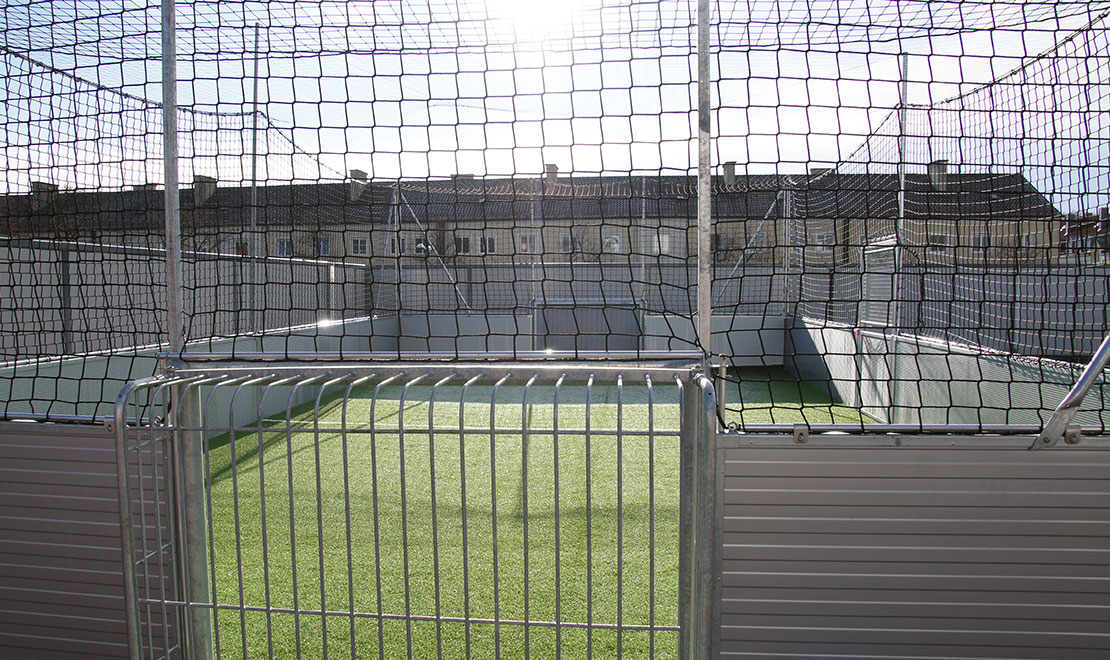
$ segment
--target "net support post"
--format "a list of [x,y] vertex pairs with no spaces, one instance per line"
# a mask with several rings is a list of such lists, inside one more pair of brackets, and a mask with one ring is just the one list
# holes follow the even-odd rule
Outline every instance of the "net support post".
[[177,90],[175,0],[162,0],[161,6],[162,22],[162,72],[164,172],[165,186],[164,198],[165,210],[166,280],[166,304],[168,342],[170,353],[181,354],[184,345],[180,218],[177,117]]
[[698,120],[697,231],[697,336],[702,349],[707,356],[711,353],[712,322],[711,313],[712,262],[711,245],[711,171],[710,65],[709,40],[710,6],[708,0],[698,0],[697,68],[698,72]]
[[717,465],[716,401],[712,378],[698,372],[682,384],[680,439],[681,444],[680,555],[679,617],[680,623],[679,658],[694,660],[717,657],[719,652],[720,592],[719,550],[721,546],[717,489],[719,481]]
[[185,658],[192,660],[209,660],[212,656],[213,629],[209,575],[206,498],[205,493],[204,444],[200,393],[195,385],[179,385],[172,388],[171,397],[174,402],[173,437],[174,464],[177,472],[176,523],[181,544],[180,561],[185,600],[184,634]]

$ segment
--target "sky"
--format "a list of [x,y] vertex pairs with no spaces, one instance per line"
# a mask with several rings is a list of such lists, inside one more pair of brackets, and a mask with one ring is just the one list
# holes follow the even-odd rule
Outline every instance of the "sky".
[[[261,180],[338,179],[354,167],[381,179],[447,177],[457,173],[496,176],[537,176],[548,162],[574,174],[689,173],[696,167],[695,6],[689,2],[624,0],[484,0],[234,3],[200,0],[178,4],[178,90],[181,107],[224,115],[191,114],[181,120],[182,180],[203,174],[234,182],[250,180],[254,48],[253,25],[260,24],[258,106],[268,119],[259,133]],[[907,102],[931,105],[1004,75],[1110,9],[1105,2],[904,2],[751,0],[711,3],[713,162],[737,161],[740,173],[797,173],[849,159],[900,102],[900,52],[908,53]],[[65,187],[131,185],[160,178],[160,112],[156,106],[111,98],[114,89],[157,101],[161,98],[159,7],[150,1],[10,0],[2,11],[4,47],[107,87],[98,92],[6,58],[8,76],[25,71],[24,84],[3,90],[5,159],[20,181],[7,181],[9,190],[27,185],[31,177],[54,177]],[[918,121],[924,132],[943,124],[953,140],[928,139],[913,153],[950,158],[956,163],[1043,167],[1051,160],[1078,163],[1104,153],[1105,126],[1091,124],[1092,109],[1105,104],[1106,54],[1084,51],[1085,69],[1073,57],[1056,63],[1057,80],[1098,82],[1084,103],[1059,103],[1058,94],[1077,99],[1070,86],[1048,95],[1042,81],[1019,94],[1003,85],[1004,102],[980,96],[974,102],[997,106],[994,113],[965,113],[970,122]],[[1065,124],[1087,134],[1039,144],[1031,154],[1004,140],[1005,150],[992,152],[981,142],[1019,115],[1005,136],[1030,131],[1027,115],[1047,126]],[[61,107],[43,108],[42,89],[62,96]]]

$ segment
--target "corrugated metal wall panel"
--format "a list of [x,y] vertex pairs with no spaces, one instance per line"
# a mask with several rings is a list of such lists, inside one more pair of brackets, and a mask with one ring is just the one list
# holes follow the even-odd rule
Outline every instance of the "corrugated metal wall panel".
[[115,436],[100,425],[50,425],[0,422],[0,658],[123,658],[127,656],[119,523]]
[[1069,448],[1037,452],[981,447],[989,441],[976,438],[979,448],[935,447],[740,446],[739,441],[721,443],[722,607],[721,649],[723,657],[954,658],[1110,658],[1110,450]]

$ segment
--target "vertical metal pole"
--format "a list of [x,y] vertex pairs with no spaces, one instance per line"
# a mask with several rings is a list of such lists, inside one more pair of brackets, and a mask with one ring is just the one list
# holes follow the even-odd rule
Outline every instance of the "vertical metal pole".
[[257,162],[258,150],[257,146],[258,118],[259,49],[259,24],[254,25],[254,45],[252,119],[252,159],[250,225],[249,254],[249,274],[250,278],[249,291],[249,315],[250,321],[249,330],[254,331],[262,329],[258,327],[257,288],[259,283],[257,276],[257,261],[262,256],[257,229],[258,193],[257,184]]
[[166,249],[166,299],[168,346],[170,353],[180,355],[184,345],[183,320],[180,217],[178,167],[176,38],[175,33],[175,0],[162,0],[162,79],[164,148],[164,172],[165,182],[164,205]]
[[[647,279],[647,245],[648,241],[644,240],[647,236],[646,227],[647,227],[646,200],[646,175],[643,175],[641,183],[641,197],[640,201],[641,209],[641,220],[637,237],[634,237],[630,231],[629,239],[630,243],[637,239],[639,240],[640,260],[640,306],[644,310],[648,309],[648,303],[647,298],[648,292]],[[630,245],[630,250],[636,249]],[[644,343],[641,340],[641,349]]]
[[[162,0],[163,129],[164,139],[166,266],[166,303],[169,353],[180,356],[184,348],[184,321],[183,310],[178,156],[175,0]],[[184,531],[186,582],[186,600],[191,603],[208,602],[209,598],[204,494],[203,447],[199,437],[200,403],[196,388],[176,387],[171,395],[178,405],[175,417],[175,450],[179,452],[183,498],[179,500],[178,515]],[[185,618],[185,639],[188,656],[194,660],[211,657],[212,623],[208,608],[188,607]]]
[[697,270],[698,274],[697,293],[698,340],[705,355],[711,354],[711,293],[712,279],[710,246],[711,224],[710,171],[711,160],[710,143],[710,70],[709,35],[710,9],[708,0],[698,0],[698,28],[697,51],[698,73],[698,185]]
[[176,465],[181,475],[181,494],[178,501],[181,536],[180,541],[184,546],[181,556],[184,563],[185,600],[188,604],[185,614],[185,634],[181,636],[185,644],[185,657],[191,660],[206,660],[212,657],[213,627],[211,611],[206,605],[211,603],[209,579],[204,457],[204,443],[202,430],[201,399],[198,386],[174,386],[171,396],[177,403],[177,413],[174,420],[174,448],[177,455]]
[[679,657],[688,660],[717,657],[719,647],[720,602],[719,593],[719,564],[716,558],[720,548],[720,528],[716,494],[719,480],[716,465],[715,393],[710,378],[703,374],[696,374],[682,383],[680,441],[681,482],[680,515],[680,585],[679,593],[680,641]]
[[902,297],[903,243],[905,218],[906,172],[906,148],[908,85],[908,53],[903,52],[900,56],[899,117],[898,154],[898,213],[896,223],[894,241],[894,272],[892,284],[892,305],[893,325],[896,332],[901,331],[902,319]]

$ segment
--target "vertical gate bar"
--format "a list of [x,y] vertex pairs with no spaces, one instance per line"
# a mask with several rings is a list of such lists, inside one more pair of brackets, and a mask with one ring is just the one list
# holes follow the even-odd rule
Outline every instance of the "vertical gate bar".
[[616,459],[617,471],[617,546],[616,550],[617,566],[617,615],[616,619],[617,631],[617,657],[623,657],[623,643],[623,375],[618,374],[617,379]]
[[424,379],[427,374],[421,374],[404,385],[399,396],[398,420],[399,472],[402,539],[403,571],[402,575],[404,586],[405,617],[407,658],[413,658],[411,592],[407,499],[407,481],[405,453],[405,433],[404,420],[405,402],[409,388]]
[[436,633],[436,640],[437,658],[443,658],[440,562],[438,528],[437,496],[435,462],[435,421],[434,412],[436,399],[439,387],[457,376],[457,372],[446,376],[434,384],[429,400],[428,419],[429,475],[430,489],[432,539],[433,543],[433,568]]
[[511,373],[507,373],[493,385],[491,396],[490,415],[490,471],[491,493],[491,527],[494,606],[494,631],[495,657],[499,659],[501,654],[500,639],[500,591],[498,559],[499,554],[498,545],[496,462],[496,401],[499,388],[511,377]]
[[523,558],[524,642],[524,651],[526,660],[530,657],[530,598],[529,543],[528,474],[529,428],[528,400],[530,389],[537,379],[539,374],[534,374],[524,386],[521,411],[522,483],[521,487],[522,495],[523,525]]
[[710,172],[711,164],[710,75],[709,31],[710,11],[708,0],[698,0],[697,7],[698,130],[697,219],[697,297],[698,337],[703,352],[708,356],[711,352],[711,289],[712,285],[711,222]]
[[300,602],[296,536],[293,459],[294,453],[292,439],[293,434],[291,417],[294,399],[298,390],[303,386],[309,386],[320,377],[311,377],[295,383],[291,389],[286,405],[286,420],[284,432],[286,441],[287,480],[289,497],[290,551],[295,647],[298,660],[302,655],[300,612]]
[[[154,638],[152,608],[149,597],[151,589],[149,564],[151,555],[148,545],[146,511],[147,507],[144,466],[144,455],[147,450],[141,448],[136,451],[136,470],[139,514],[138,518],[139,528],[139,542],[142,558],[139,563],[142,567],[144,601],[146,640],[148,649],[154,651]],[[146,446],[151,447],[153,442]]]
[[694,388],[686,382],[677,374],[674,378],[679,395],[680,437],[679,441],[680,467],[679,509],[679,559],[678,612],[680,625],[678,655],[679,660],[691,660],[691,613],[692,581],[690,577],[690,570],[693,533],[692,524],[693,505],[691,489],[694,481],[693,472],[693,449],[697,438],[689,418],[689,412],[697,403],[692,392]]
[[132,531],[128,447],[127,405],[136,396],[135,404],[137,425],[141,426],[141,415],[138,410],[137,393],[146,385],[146,381],[137,381],[126,384],[115,401],[114,420],[116,436],[116,461],[121,550],[123,558],[123,575],[126,640],[129,658],[140,658],[140,642],[139,615],[136,594],[134,555],[134,536]]
[[561,603],[562,597],[561,588],[560,503],[559,436],[559,395],[566,376],[565,372],[560,375],[555,384],[553,396],[553,473],[554,479],[553,486],[554,508],[554,551],[555,609],[555,657],[561,657],[562,651],[562,616]]
[[708,585],[707,601],[708,617],[705,627],[709,642],[709,658],[719,658],[720,652],[721,624],[722,620],[721,575],[723,544],[723,497],[721,492],[724,482],[724,463],[720,458],[718,447],[718,419],[716,415],[715,390],[711,379],[705,379],[706,390],[704,394],[706,413],[703,417],[704,425],[701,436],[705,446],[706,467],[702,473],[707,500],[702,514],[705,527],[705,537],[709,543],[704,555],[708,562],[704,577]]
[[[378,373],[356,379],[349,383],[344,393],[341,411],[341,436],[344,486],[344,499],[347,571],[349,635],[350,641],[350,658],[357,658],[356,628],[355,621],[353,547],[351,515],[348,427],[348,410],[352,390],[370,380],[377,377]],[[273,657],[272,644],[269,657]],[[263,527],[265,526],[264,509],[263,511]],[[261,467],[262,456],[260,452],[259,458]],[[266,608],[269,610],[269,601]],[[262,491],[264,494],[264,482]]]
[[313,410],[313,439],[316,481],[317,517],[317,545],[319,566],[321,623],[322,653],[324,660],[328,658],[327,620],[326,583],[324,549],[323,502],[319,423],[321,398],[328,387],[340,383],[349,377],[341,376],[323,383],[318,389]]
[[406,372],[401,372],[386,379],[377,384],[372,395],[370,410],[371,434],[370,432],[372,499],[375,563],[376,595],[378,638],[378,654],[380,660],[384,660],[384,635],[383,598],[381,566],[380,517],[377,460],[377,451],[378,429],[376,413],[376,408],[380,392],[383,387],[404,376]]
[[[164,604],[171,600],[180,599],[181,589],[178,567],[180,563],[180,559],[176,527],[173,523],[176,509],[176,481],[173,448],[164,430],[160,436],[164,444],[164,471],[166,506],[166,520],[158,519],[158,529],[160,534],[164,524],[167,531],[169,560],[168,573],[171,581],[167,595],[167,567],[163,566],[163,572],[160,580],[163,606],[163,621],[164,631],[167,640],[172,636],[177,642],[173,645],[180,649],[182,631],[180,624],[171,629],[171,624],[181,613],[175,610],[171,618],[169,608]],[[155,416],[151,415],[151,422],[146,431],[150,442],[154,442],[156,425],[153,421]],[[167,654],[171,654],[172,648],[167,641]],[[136,405],[135,419],[139,420],[140,416]]]
[[239,493],[235,414],[235,402],[242,389],[242,384],[235,388],[230,399],[228,414],[228,433],[232,486],[233,509],[234,517],[237,576],[238,582],[239,610],[241,641],[244,659],[248,656],[245,601],[241,532],[241,519],[239,507]]
[[272,593],[270,581],[269,554],[269,544],[266,497],[265,462],[265,444],[263,428],[263,406],[267,395],[272,388],[284,385],[292,381],[296,377],[289,377],[269,383],[260,395],[256,417],[259,452],[258,456],[260,485],[260,500],[264,586],[266,609],[267,635],[267,646],[269,657],[274,658],[273,639],[273,626]]
[[591,417],[592,389],[594,382],[594,374],[590,373],[586,386],[584,431],[585,461],[586,534],[587,562],[586,570],[587,576],[586,584],[587,594],[587,657],[592,659],[593,625],[593,588],[592,557],[592,524],[591,463]]
[[214,631],[212,619],[213,612],[195,604],[210,602],[212,585],[208,567],[209,546],[206,505],[206,485],[207,457],[201,432],[203,419],[198,382],[171,388],[170,397],[175,402],[174,445],[180,447],[179,463],[182,484],[180,501],[186,570],[186,657],[196,660],[211,658]]
[[466,453],[465,449],[466,439],[465,406],[467,391],[472,384],[481,378],[483,374],[478,374],[465,382],[460,393],[459,411],[460,483],[462,542],[463,586],[464,630],[466,659],[471,660],[471,635],[468,540],[469,535],[467,514],[468,504],[466,486]]
[[650,374],[645,374],[645,378],[647,393],[647,424],[649,495],[649,574],[648,579],[649,601],[649,658],[655,658],[655,520],[655,489],[654,424],[653,386]]
[[[224,380],[220,380],[212,384],[203,404],[198,404],[195,431],[199,438],[199,446],[203,457],[199,464],[203,466],[202,487],[204,496],[200,503],[201,513],[210,513],[215,511],[212,492],[211,464],[209,453],[211,428],[206,423],[205,410],[211,410],[211,403],[220,387],[239,384],[252,377],[247,376]],[[200,609],[193,601],[188,610],[198,616],[203,613],[213,635],[215,656],[219,658],[222,654],[217,604],[219,600],[216,564],[215,535],[213,515],[204,515],[207,534],[207,568],[205,574],[208,579],[208,591]],[[245,619],[243,607],[241,561],[237,565],[239,579],[240,615],[243,621],[243,640],[245,645]],[[238,517],[238,500],[233,498],[233,514]],[[194,652],[210,657],[212,645],[206,651],[196,650]],[[199,384],[194,390],[199,402]],[[237,535],[236,541],[238,553],[239,540]],[[197,561],[195,557],[191,557],[188,561]]]

